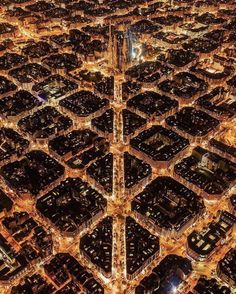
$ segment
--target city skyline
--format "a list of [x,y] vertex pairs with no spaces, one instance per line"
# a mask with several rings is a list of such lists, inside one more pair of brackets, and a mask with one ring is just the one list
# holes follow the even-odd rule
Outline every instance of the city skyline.
[[236,290],[236,110],[236,6],[235,0],[159,0],[2,0],[0,4],[0,254],[0,293],[71,294],[83,293],[100,294],[233,294]]

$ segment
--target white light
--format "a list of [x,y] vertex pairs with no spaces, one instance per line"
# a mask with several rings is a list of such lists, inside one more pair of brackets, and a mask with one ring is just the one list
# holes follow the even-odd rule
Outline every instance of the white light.
[[134,49],[132,49],[131,55],[133,60],[134,59],[137,57],[136,50]]
[[177,289],[174,285],[172,288],[172,293],[177,293]]

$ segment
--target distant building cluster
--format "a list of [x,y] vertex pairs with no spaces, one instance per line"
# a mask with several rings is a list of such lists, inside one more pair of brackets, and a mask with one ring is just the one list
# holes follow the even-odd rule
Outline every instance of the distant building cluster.
[[236,0],[0,0],[0,293],[7,294],[230,294],[236,293],[236,23]]

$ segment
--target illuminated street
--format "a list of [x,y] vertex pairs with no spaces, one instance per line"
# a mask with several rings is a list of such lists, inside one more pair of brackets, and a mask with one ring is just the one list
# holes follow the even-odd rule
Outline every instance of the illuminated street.
[[236,30],[236,4],[234,0],[47,0],[1,0],[0,5],[0,239],[0,294],[77,294],[81,293],[102,294],[231,294],[236,293]]

